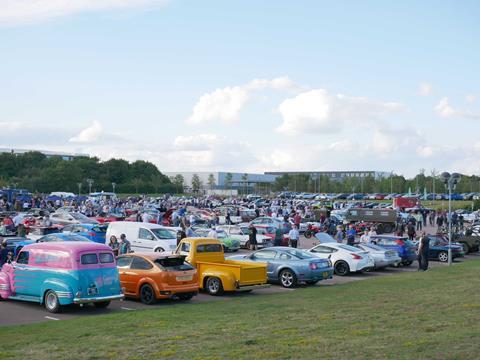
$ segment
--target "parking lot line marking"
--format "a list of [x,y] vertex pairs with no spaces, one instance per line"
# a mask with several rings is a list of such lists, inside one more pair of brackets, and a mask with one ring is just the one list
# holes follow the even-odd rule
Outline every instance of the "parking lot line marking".
[[45,316],[46,319],[52,320],[59,321],[60,319],[48,316]]
[[137,309],[135,309],[125,307],[121,307],[121,309],[129,311],[133,311]]

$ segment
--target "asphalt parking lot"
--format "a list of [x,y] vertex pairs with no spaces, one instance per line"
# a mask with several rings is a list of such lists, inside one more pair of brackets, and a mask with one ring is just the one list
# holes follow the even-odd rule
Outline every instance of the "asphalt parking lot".
[[[170,300],[162,300],[151,306],[145,305],[138,300],[130,300],[113,301],[107,309],[98,309],[91,305],[66,307],[58,314],[52,314],[47,312],[43,307],[36,303],[23,302],[10,300],[8,301],[0,301],[0,326],[34,323],[48,321],[57,321],[71,319],[79,317],[120,312],[125,312],[151,309],[168,306],[188,306],[185,302]],[[336,276],[332,279],[320,281],[316,286],[330,286],[371,279],[380,276],[386,276],[404,272],[412,272],[417,271],[417,264],[415,263],[408,267],[390,268],[380,271],[375,271],[357,274],[353,274],[342,277]],[[214,297],[207,294],[201,293],[190,301],[188,303],[192,305],[205,302],[220,301],[227,301],[233,298],[259,296],[267,294],[281,293],[295,291],[295,289],[286,289],[278,285],[273,285],[268,288],[256,290],[250,293],[235,293],[229,294],[219,297]],[[305,239],[303,236],[300,241],[300,247],[305,248],[311,248],[314,244],[316,239]],[[454,262],[468,261],[474,259],[480,259],[480,253],[474,253]],[[435,261],[430,261],[430,268],[435,268],[449,265]],[[250,251],[240,250],[239,253],[247,253]]]

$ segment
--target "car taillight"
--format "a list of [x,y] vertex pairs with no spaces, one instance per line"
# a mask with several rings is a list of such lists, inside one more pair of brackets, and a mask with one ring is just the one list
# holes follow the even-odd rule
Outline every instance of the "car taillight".
[[309,266],[311,270],[316,270],[317,268],[317,264],[313,262],[309,264]]
[[351,254],[353,258],[353,259],[357,260],[361,260],[362,258],[363,257],[356,254],[352,253]]
[[89,231],[88,236],[95,237],[96,233],[94,232],[90,232]]
[[400,246],[404,246],[405,244],[403,240],[396,240],[395,243]]

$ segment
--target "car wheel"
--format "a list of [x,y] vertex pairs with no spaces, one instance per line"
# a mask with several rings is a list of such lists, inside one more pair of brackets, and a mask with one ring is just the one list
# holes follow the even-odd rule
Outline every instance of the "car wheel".
[[404,264],[402,265],[406,266],[410,266],[413,262],[414,261],[406,261],[402,263]]
[[156,247],[155,252],[163,252],[166,251],[162,248],[157,248]]
[[384,224],[383,227],[383,229],[382,229],[384,233],[391,233],[393,229],[391,225],[389,224]]
[[308,239],[312,237],[312,233],[309,231],[305,231],[304,235],[306,239],[307,238]]
[[279,277],[281,285],[286,288],[291,288],[296,286],[297,284],[297,279],[295,274],[289,269],[285,269],[280,272]]
[[151,305],[155,303],[156,302],[156,298],[154,290],[150,285],[146,284],[141,287],[140,292],[140,298],[141,302],[147,305]]
[[44,302],[45,306],[45,307],[48,312],[54,313],[58,313],[60,310],[60,305],[59,300],[57,295],[54,291],[50,290],[45,294]]
[[347,263],[344,261],[338,261],[335,263],[334,270],[335,274],[339,276],[343,276],[348,275],[350,271],[348,263]]
[[193,295],[191,294],[179,294],[178,296],[180,300],[184,301],[188,301],[192,299],[193,297]]
[[441,262],[447,262],[448,260],[448,253],[444,251],[443,251],[438,254],[438,260]]
[[224,291],[222,283],[220,279],[216,277],[211,277],[207,279],[206,284],[206,289],[209,294],[213,296],[215,296],[222,295]]
[[462,243],[462,247],[465,254],[468,254],[470,250],[468,244],[464,243]]
[[319,280],[315,280],[317,281],[306,281],[306,284],[309,285],[313,285],[317,284]]
[[102,301],[100,302],[95,302],[94,305],[96,308],[106,308],[110,305],[110,301]]

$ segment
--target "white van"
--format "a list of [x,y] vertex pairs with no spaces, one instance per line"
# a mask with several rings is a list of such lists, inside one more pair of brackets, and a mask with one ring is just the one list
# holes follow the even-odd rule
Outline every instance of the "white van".
[[151,251],[160,252],[171,252],[175,250],[177,242],[175,230],[157,224],[138,222],[117,221],[119,222],[111,222],[108,226],[106,234],[106,244],[108,244],[111,236],[113,235],[120,239],[120,234],[125,234],[127,239],[131,244],[131,250],[135,252],[147,252]]

